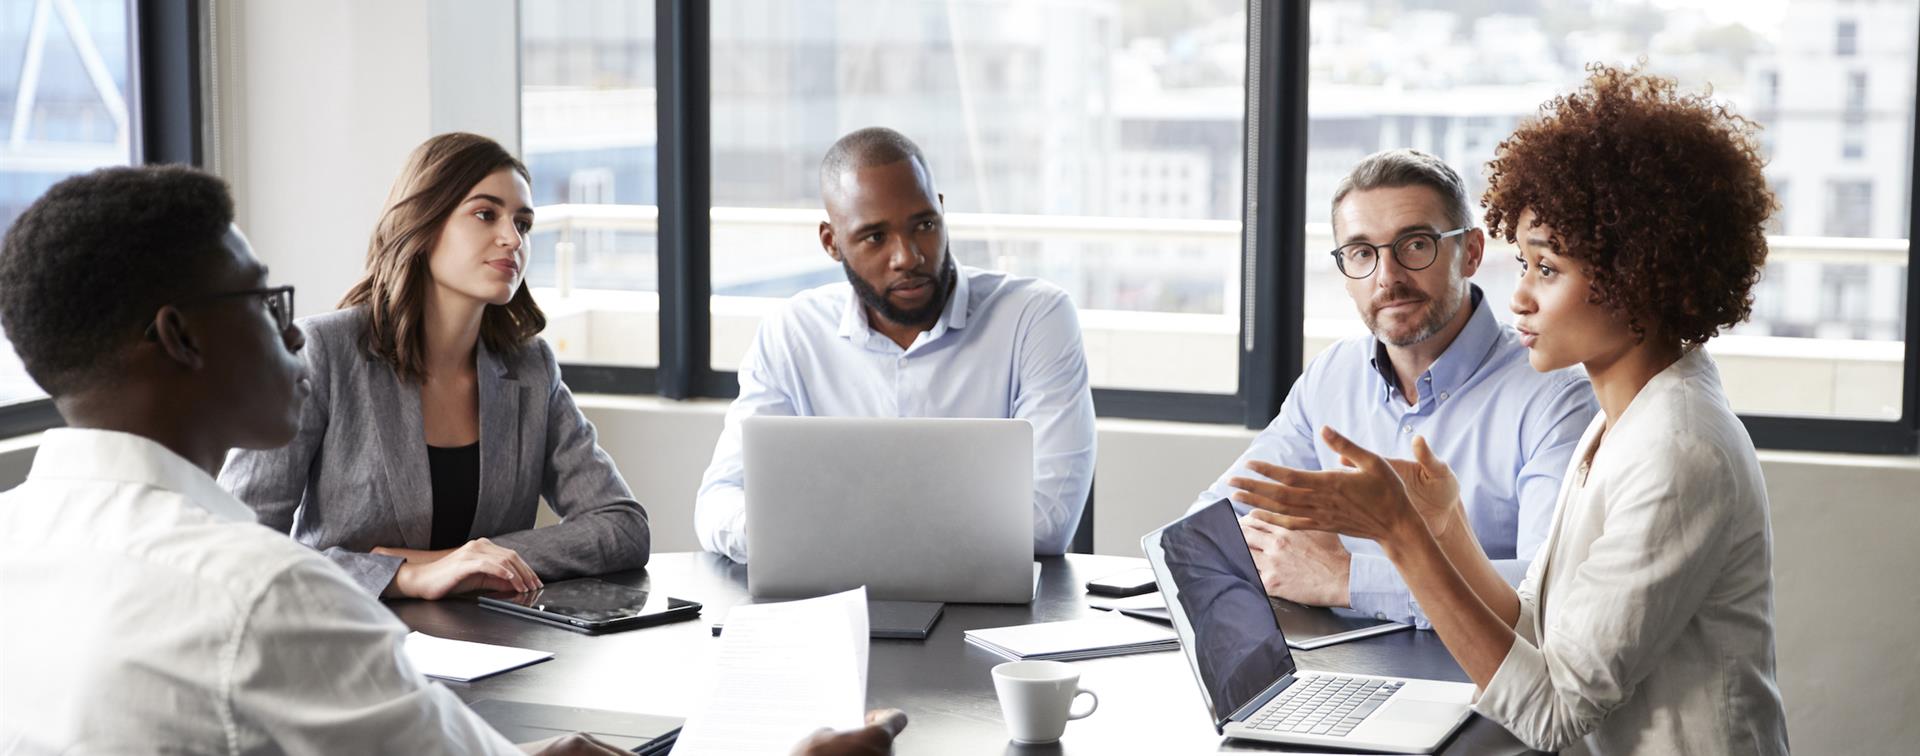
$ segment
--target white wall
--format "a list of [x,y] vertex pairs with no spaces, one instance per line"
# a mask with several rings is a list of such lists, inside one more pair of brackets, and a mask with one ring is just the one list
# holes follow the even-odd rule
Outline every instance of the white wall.
[[220,139],[211,162],[234,185],[240,225],[276,280],[298,285],[297,309],[300,316],[330,310],[362,270],[368,238],[386,194],[410,150],[435,133],[462,129],[492,136],[518,152],[517,19],[514,0],[337,0],[315,3],[216,1],[215,83]]
[[[1920,621],[1920,592],[1911,583],[1920,566],[1920,459],[1764,452],[1761,456],[1774,516],[1778,677],[1786,700],[1793,746],[1801,753],[1909,753],[1920,732],[1920,649],[1912,636]],[[1095,543],[1098,553],[1139,556],[1138,537],[1174,518],[1243,451],[1253,432],[1230,426],[1100,419],[1095,496]],[[580,403],[601,432],[601,441],[650,513],[656,552],[698,549],[692,530],[691,500],[717,437],[725,404],[718,401],[675,402],[656,398],[584,396]]]

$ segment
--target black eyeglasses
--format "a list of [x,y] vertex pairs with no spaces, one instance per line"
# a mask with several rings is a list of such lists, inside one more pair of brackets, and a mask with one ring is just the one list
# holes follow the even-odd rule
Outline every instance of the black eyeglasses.
[[[290,285],[206,294],[179,301],[170,305],[179,309],[228,298],[254,296],[262,296],[266,310],[273,317],[277,331],[284,332],[292,327],[294,300],[294,287]],[[153,339],[157,333],[155,324],[150,323],[146,330],[146,338]]]
[[1375,273],[1382,250],[1391,252],[1399,265],[1406,270],[1417,271],[1430,267],[1437,258],[1440,241],[1463,234],[1472,227],[1463,227],[1444,232],[1417,231],[1403,235],[1386,245],[1376,245],[1365,242],[1354,242],[1343,245],[1331,252],[1341,272],[1349,278],[1364,279]]

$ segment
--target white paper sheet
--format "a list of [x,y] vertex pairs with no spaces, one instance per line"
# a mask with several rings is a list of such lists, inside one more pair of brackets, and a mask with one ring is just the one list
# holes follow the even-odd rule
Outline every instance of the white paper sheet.
[[514,647],[485,644],[442,638],[415,631],[409,634],[405,641],[404,652],[415,669],[427,676],[463,682],[470,681],[554,657],[552,652]]
[[674,754],[789,754],[797,743],[821,728],[852,729],[863,726],[869,645],[866,591],[862,588],[817,599],[736,606],[727,615],[725,632],[720,636],[710,695],[687,721],[674,749]]

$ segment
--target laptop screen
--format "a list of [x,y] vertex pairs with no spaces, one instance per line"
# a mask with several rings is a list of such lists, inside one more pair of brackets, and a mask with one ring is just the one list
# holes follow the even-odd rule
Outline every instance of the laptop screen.
[[1234,713],[1276,681],[1296,669],[1230,502],[1222,499],[1167,526],[1144,539],[1144,546],[1159,578],[1162,593],[1186,653],[1195,671],[1217,727]]

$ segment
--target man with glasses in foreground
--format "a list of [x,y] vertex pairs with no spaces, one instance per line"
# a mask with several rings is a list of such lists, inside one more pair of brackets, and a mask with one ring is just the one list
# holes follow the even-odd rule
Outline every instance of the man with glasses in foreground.
[[[1229,497],[1233,477],[1260,477],[1247,468],[1254,459],[1304,471],[1339,468],[1340,457],[1315,441],[1320,426],[1331,426],[1355,442],[1391,458],[1445,460],[1460,482],[1459,495],[1477,540],[1507,582],[1518,585],[1545,540],[1563,473],[1575,446],[1596,410],[1590,385],[1578,368],[1541,374],[1532,369],[1515,330],[1497,321],[1481,290],[1468,281],[1481,264],[1486,237],[1473,221],[1464,185],[1455,171],[1433,156],[1405,149],[1379,152],[1362,160],[1335,189],[1332,218],[1335,266],[1371,334],[1339,341],[1312,360],[1291,389],[1278,415],[1232,466],[1196,499],[1195,509]],[[1318,532],[1294,532],[1274,524],[1271,513],[1236,504],[1244,533],[1269,595],[1308,605],[1351,608],[1370,617],[1429,626],[1403,580],[1374,542]],[[1411,463],[1399,466],[1402,476],[1420,474]]]
[[[305,341],[291,321],[292,288],[266,286],[266,271],[233,223],[234,205],[223,181],[190,168],[109,168],[56,183],[8,229],[0,257],[0,318],[27,371],[49,395],[68,427],[44,433],[26,481],[0,498],[0,753],[522,753],[446,689],[413,669],[400,649],[408,629],[330,560],[255,521],[255,514],[214,480],[231,448],[270,449],[292,439],[310,386],[298,353]],[[816,735],[797,751],[807,755],[885,753],[906,720],[897,712],[874,712],[866,729]],[[533,746],[548,754],[623,754],[586,735],[573,735]]]

